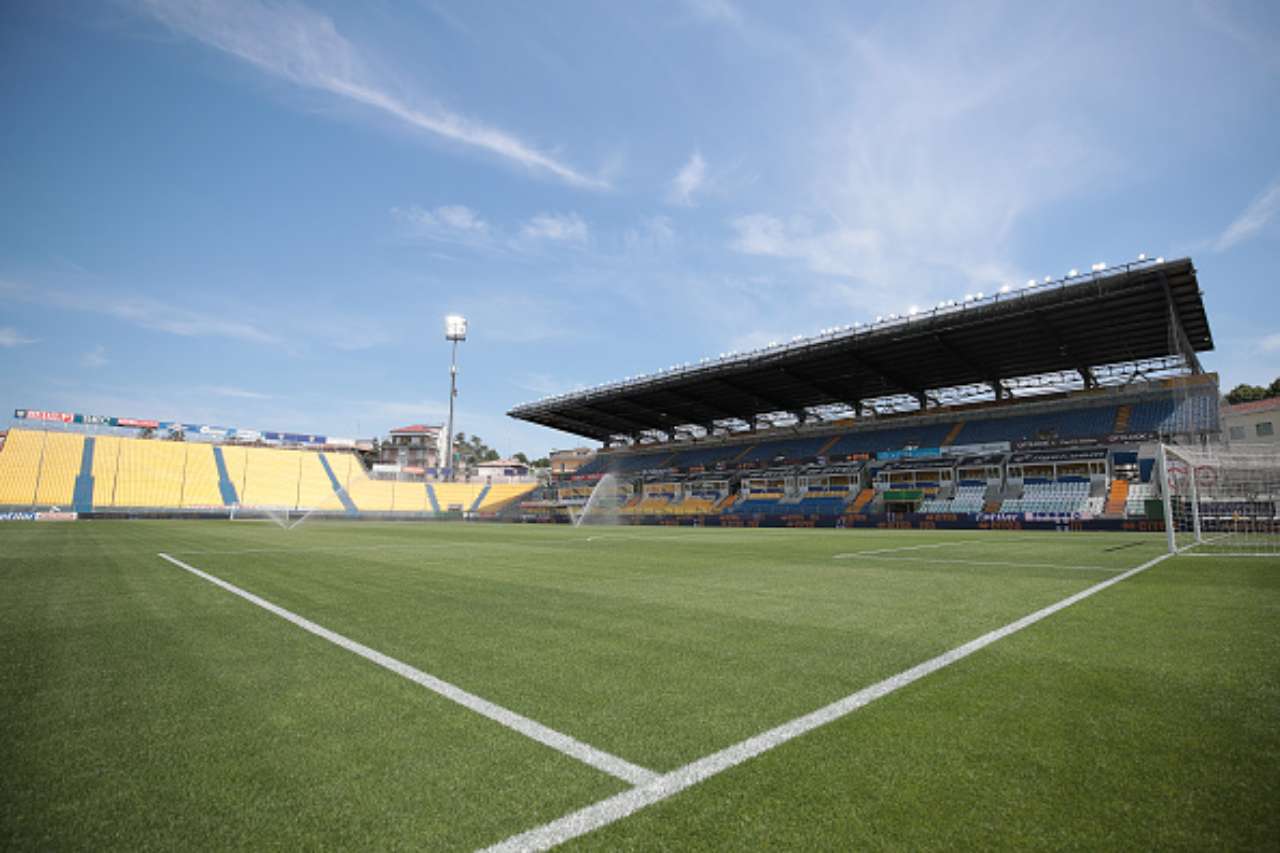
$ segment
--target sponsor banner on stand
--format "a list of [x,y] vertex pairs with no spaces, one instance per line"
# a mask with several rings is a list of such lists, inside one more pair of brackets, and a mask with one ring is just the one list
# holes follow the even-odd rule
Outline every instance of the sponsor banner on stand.
[[1012,447],[1016,450],[1056,449],[1064,448],[1095,447],[1102,444],[1133,444],[1153,441],[1158,437],[1157,433],[1148,431],[1135,431],[1124,433],[1088,437],[1032,439],[1013,442]]
[[17,511],[15,512],[0,512],[0,522],[17,521],[35,521],[37,513],[29,511]]
[[944,454],[955,456],[985,456],[1009,452],[1011,443],[1006,442],[994,442],[958,445],[951,445],[940,449]]
[[66,512],[58,510],[51,511],[13,511],[0,513],[0,522],[17,521],[74,521],[78,519],[78,512]]
[[73,423],[75,420],[75,413],[41,410],[19,409],[15,409],[14,414],[14,419],[21,419],[65,423]]
[[899,450],[885,451],[880,451],[876,453],[877,460],[893,460],[907,458],[937,457],[941,455],[941,448],[934,447],[929,447],[925,448],[911,448]]

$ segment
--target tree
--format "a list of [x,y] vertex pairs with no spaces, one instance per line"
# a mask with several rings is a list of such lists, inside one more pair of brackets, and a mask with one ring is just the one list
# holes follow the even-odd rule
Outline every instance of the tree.
[[[1237,404],[1261,400],[1275,395],[1266,388],[1245,384],[1240,384],[1231,390],[1226,396],[1227,403]],[[1271,388],[1275,388],[1277,383],[1273,383]]]
[[501,457],[496,450],[487,446],[483,440],[477,435],[468,436],[460,431],[455,438],[454,447],[455,456],[460,460],[460,467],[467,468],[474,467],[477,463],[497,460]]
[[516,452],[512,457],[514,460],[526,465],[530,464],[527,455],[523,452]]
[[1280,397],[1280,377],[1277,377],[1271,384],[1268,389],[1268,397]]

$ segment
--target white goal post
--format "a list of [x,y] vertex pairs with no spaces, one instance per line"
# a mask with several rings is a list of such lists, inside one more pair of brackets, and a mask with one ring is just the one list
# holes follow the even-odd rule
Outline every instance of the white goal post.
[[1280,556],[1280,450],[1266,446],[1249,446],[1192,448],[1174,445],[1161,445],[1157,465],[1166,532],[1171,553],[1223,556]]

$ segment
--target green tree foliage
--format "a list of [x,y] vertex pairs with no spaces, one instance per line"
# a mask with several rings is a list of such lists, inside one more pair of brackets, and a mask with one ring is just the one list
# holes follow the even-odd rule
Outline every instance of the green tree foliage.
[[460,432],[455,436],[454,445],[454,452],[463,467],[472,467],[481,462],[493,461],[500,458],[500,454],[494,449],[488,446],[480,436],[476,435],[467,436],[464,432]]
[[1236,404],[1257,401],[1280,395],[1280,377],[1267,388],[1245,384],[1241,384],[1232,389],[1226,396],[1227,403]]

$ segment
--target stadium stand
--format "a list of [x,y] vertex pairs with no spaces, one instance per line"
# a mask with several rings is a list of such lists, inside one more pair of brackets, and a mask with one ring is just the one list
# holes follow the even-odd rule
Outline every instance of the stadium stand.
[[46,433],[13,428],[9,433],[3,449],[0,453],[0,504],[15,506],[29,506],[34,504],[40,471],[40,462]]
[[254,447],[245,449],[245,474],[244,487],[240,491],[242,506],[266,508],[296,509],[299,503],[300,469],[299,451],[287,451]]
[[223,506],[224,502],[220,486],[220,480],[212,445],[191,443],[185,445],[186,449],[184,484],[181,507],[190,509]]
[[185,443],[155,441],[136,439],[121,439],[117,459],[114,489],[109,503],[95,498],[95,505],[100,506],[136,508],[180,507],[182,503],[183,482],[186,448]]
[[475,503],[483,487],[479,484],[459,483],[436,483],[431,486],[442,511],[469,511]]
[[1105,514],[1111,516],[1124,515],[1129,489],[1129,481],[1125,479],[1116,479],[1111,482],[1104,510]]
[[1075,515],[1090,509],[1090,484],[1084,480],[1061,482],[1025,482],[1022,498],[1012,498],[1004,501],[1000,511],[1004,513],[1028,513],[1046,515]]
[[41,453],[39,478],[34,501],[37,505],[71,507],[76,478],[80,472],[84,443],[83,435],[71,433],[46,432]]
[[987,485],[959,485],[950,498],[935,498],[924,500],[917,511],[923,513],[976,513],[982,510],[987,490]]
[[481,512],[496,512],[511,503],[527,496],[536,488],[536,484],[528,483],[524,484],[497,484],[491,485],[476,509]]
[[1124,508],[1125,517],[1146,517],[1146,502],[1159,497],[1154,484],[1139,482],[1130,482]]

